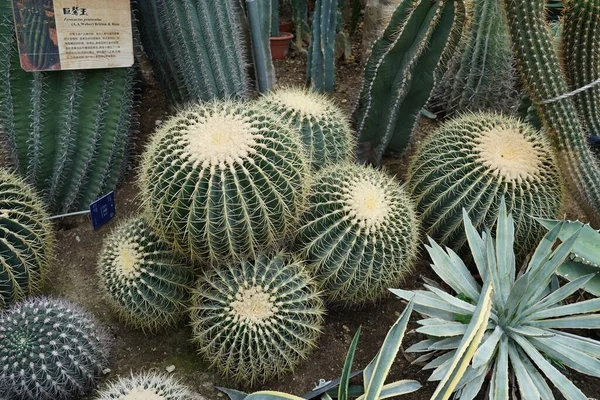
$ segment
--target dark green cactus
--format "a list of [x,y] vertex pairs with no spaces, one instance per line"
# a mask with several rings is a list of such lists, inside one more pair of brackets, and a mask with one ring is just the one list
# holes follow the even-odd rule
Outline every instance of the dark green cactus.
[[42,297],[29,299],[14,305],[0,316],[0,398],[26,400],[69,400],[88,393],[93,389],[107,365],[109,342],[107,334],[92,316],[65,300]]
[[39,290],[53,257],[54,238],[51,226],[48,220],[49,216],[44,209],[41,200],[26,183],[12,174],[0,169],[0,311],[6,307],[26,296],[36,294]]
[[[260,24],[260,30],[263,43],[263,50],[267,76],[268,81],[266,89],[269,90],[275,85],[276,81],[275,67],[273,62],[270,44],[270,36],[279,36],[278,7],[278,0],[256,0],[259,12]],[[277,18],[273,17],[277,14]],[[250,29],[254,29],[251,25]]]
[[167,374],[152,371],[133,374],[129,377],[119,377],[117,381],[110,382],[105,389],[98,392],[93,400],[196,400],[198,397],[191,392],[187,387],[181,384],[178,380]]
[[292,17],[295,29],[295,37],[294,41],[296,50],[300,51],[304,50],[304,41],[310,39],[310,28],[308,24],[308,11],[307,0],[291,0],[292,6]]
[[13,34],[12,11],[7,1],[0,8],[0,75],[3,81],[0,90],[0,141],[6,145],[9,157],[15,167],[43,196],[45,201],[56,211],[82,210],[88,207],[91,202],[107,192],[114,189],[123,167],[133,116],[135,72],[130,68],[100,70],[39,72],[29,73],[23,71],[20,67],[16,41]]
[[378,165],[386,152],[402,152],[408,145],[411,133],[416,122],[420,111],[427,101],[434,86],[434,77],[437,65],[452,37],[458,37],[457,32],[462,31],[465,17],[465,8],[462,0],[419,0],[417,1],[404,1],[400,3],[382,37],[375,44],[366,66],[362,91],[354,114],[354,118],[359,138],[360,156]]
[[14,2],[14,12],[20,22],[19,39],[23,47],[22,49],[27,56],[30,66],[35,70],[45,70],[50,69],[55,63],[59,62],[58,47],[51,39],[50,28],[56,29],[53,19],[47,17],[47,13],[53,12],[53,6],[52,1],[46,0],[35,0],[26,2],[22,8],[19,7],[19,3]]
[[249,80],[247,66],[244,34],[239,21],[242,16],[239,2],[235,0],[144,0],[137,2],[140,30],[143,47],[149,58],[155,72],[171,101],[178,104],[201,100],[209,100],[215,98],[246,98],[249,94]]
[[[563,176],[568,184],[570,191],[594,223],[600,224],[600,164],[589,146],[586,128],[579,116],[573,98],[567,95],[570,90],[555,48],[552,35],[545,22],[545,0],[503,0],[506,12],[513,46],[513,51],[519,65],[524,87],[539,113],[546,132],[552,140]],[[574,23],[585,24],[591,15],[576,19]],[[587,57],[587,65],[591,65],[594,61],[593,57]],[[588,47],[581,42],[582,51]]]
[[332,91],[335,83],[335,44],[337,25],[337,6],[338,0],[317,0],[315,6],[315,11],[313,15],[311,39],[308,51],[307,74],[307,78],[310,83],[311,88],[316,91]]

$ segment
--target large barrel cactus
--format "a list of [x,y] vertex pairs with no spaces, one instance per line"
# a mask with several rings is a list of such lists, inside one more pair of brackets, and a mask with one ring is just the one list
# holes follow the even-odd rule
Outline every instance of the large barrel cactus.
[[137,2],[140,33],[144,49],[158,78],[161,82],[169,99],[178,104],[201,100],[209,100],[215,98],[245,98],[249,93],[249,77],[247,69],[245,41],[241,25],[240,18],[244,18],[238,0],[144,0]]
[[555,217],[562,209],[562,189],[560,176],[548,142],[540,132],[514,118],[492,113],[464,114],[445,123],[424,142],[414,155],[409,170],[409,187],[416,202],[424,230],[435,240],[458,251],[462,250],[466,242],[462,217],[463,208],[470,215],[477,230],[493,226],[502,196],[506,199],[507,207],[514,217],[516,233],[515,248],[517,253],[521,254],[533,249],[545,232],[532,217]]
[[182,317],[189,293],[189,289],[193,283],[193,274],[190,268],[175,256],[167,243],[163,242],[143,218],[137,217],[125,221],[105,239],[98,263],[98,271],[106,296],[123,320],[136,327],[153,330],[172,324]]
[[106,333],[91,316],[74,305],[64,300],[41,297],[29,299],[14,305],[6,312],[0,315],[0,398],[26,400],[68,400],[86,394],[93,389],[107,365],[108,350],[110,342]]
[[41,200],[23,180],[0,168],[0,310],[27,295],[36,294],[39,290],[53,257],[54,238],[51,226],[47,220],[49,216],[44,209]]
[[305,197],[307,162],[298,133],[271,115],[254,107],[227,101],[216,101],[190,107],[168,121],[154,134],[144,155],[140,180],[142,199],[156,229],[163,238],[181,252],[200,262],[220,261],[224,258],[244,258],[279,245],[295,227]]
[[298,235],[299,246],[303,248],[307,262],[328,297],[351,306],[376,301],[386,293],[388,288],[396,286],[411,269],[419,244],[419,227],[413,204],[408,195],[394,178],[379,170],[349,163],[341,163],[322,170],[315,179],[309,199],[309,207]]
[[3,83],[0,88],[0,141],[6,145],[10,160],[26,180],[37,188],[54,211],[66,211],[86,209],[89,204],[105,193],[114,189],[121,173],[132,122],[134,98],[134,69],[128,68],[101,70],[40,72],[28,73],[21,70],[18,51],[13,29],[11,2],[5,1],[0,6],[0,74]]
[[313,280],[304,269],[303,263],[288,260],[280,254],[270,258],[259,254],[255,261],[238,264],[229,264],[212,271],[199,280],[192,299],[191,320],[194,341],[208,361],[223,374],[250,385],[290,371],[315,347],[323,321],[324,308]]
[[150,372],[143,372],[134,374],[132,373],[130,377],[121,377],[116,381],[109,383],[107,387],[96,394],[95,400],[193,400],[197,399],[187,387],[181,384],[171,376],[164,373]]
[[278,116],[301,132],[301,138],[308,154],[312,169],[316,171],[329,164],[351,160],[353,156],[355,143],[354,136],[347,117],[334,103],[325,96],[311,91],[293,88],[287,88],[271,92],[260,100],[259,106]]

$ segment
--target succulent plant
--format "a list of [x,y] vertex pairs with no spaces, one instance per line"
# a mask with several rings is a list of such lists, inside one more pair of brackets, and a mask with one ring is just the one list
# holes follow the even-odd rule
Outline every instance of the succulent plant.
[[170,325],[183,316],[191,287],[194,279],[193,272],[182,260],[175,256],[168,244],[161,240],[157,234],[142,217],[127,219],[105,239],[98,263],[98,270],[101,283],[107,298],[123,320],[136,327],[153,330]]
[[0,315],[0,395],[9,399],[32,400],[55,400],[72,399],[89,392],[95,385],[107,363],[109,343],[108,336],[92,316],[65,300],[41,297],[27,299],[10,307],[6,312]]
[[354,136],[347,117],[329,98],[316,92],[295,88],[283,88],[269,93],[260,100],[259,107],[267,110],[292,125],[294,129],[299,130],[313,170],[316,171],[327,165],[339,162],[350,161],[353,157],[355,143]]
[[0,168],[0,310],[25,296],[35,294],[39,291],[53,258],[54,238],[51,225],[48,221],[49,216],[44,209],[42,202],[30,187],[22,180],[13,174]]
[[388,288],[397,284],[410,271],[418,249],[419,227],[412,200],[394,178],[375,168],[347,163],[342,163],[323,169],[314,180],[309,199],[309,207],[297,236],[298,245],[305,255],[308,265],[321,285],[324,292],[330,299],[343,302],[347,305],[360,305],[377,300],[387,293]]
[[424,230],[433,238],[459,252],[465,248],[466,238],[462,224],[462,208],[466,209],[470,214],[476,227],[491,226],[495,220],[501,197],[505,196],[509,210],[513,212],[516,223],[517,253],[522,255],[533,248],[544,232],[532,217],[554,217],[561,211],[562,197],[561,179],[547,140],[542,134],[514,118],[492,113],[466,114],[448,121],[422,143],[412,159],[409,170],[409,188],[416,202]]
[[[517,274],[516,257],[513,249],[516,241],[514,222],[502,198],[496,224],[495,238],[489,230],[479,236],[465,209],[463,214],[466,233],[473,259],[482,278],[484,288],[473,278],[463,261],[450,249],[444,250],[431,239],[427,250],[433,261],[431,265],[436,274],[454,291],[449,293],[432,284],[425,285],[425,290],[414,291],[392,290],[400,298],[414,301],[414,310],[425,316],[417,330],[429,338],[410,347],[406,351],[427,353],[421,358],[430,360],[424,369],[435,369],[428,380],[439,380],[454,364],[453,360],[476,310],[474,303],[482,304],[481,296],[491,296],[491,310],[479,345],[471,350],[472,361],[462,375],[454,375],[454,382],[458,381],[456,397],[462,399],[474,399],[486,380],[490,382],[489,396],[492,400],[509,398],[511,388],[518,391],[523,399],[554,399],[548,380],[569,400],[583,400],[588,399],[555,365],[572,368],[584,374],[600,377],[600,342],[574,333],[571,329],[598,329],[600,325],[600,304],[597,299],[568,303],[563,301],[582,288],[594,275],[587,275],[554,290],[549,290],[550,283],[559,266],[568,258],[579,231],[556,247],[562,226],[558,225],[543,237],[526,267]],[[485,378],[491,372],[491,379]]]
[[199,347],[199,351],[220,372],[236,380],[250,385],[293,370],[314,348],[322,326],[324,309],[315,284],[300,262],[288,259],[280,253],[272,257],[258,255],[255,261],[224,265],[205,274],[193,292],[192,305],[190,311],[193,330],[193,340]]
[[196,398],[189,389],[167,374],[154,372],[143,372],[134,374],[132,373],[130,377],[119,377],[117,381],[110,382],[107,387],[97,393],[95,400],[194,400]]
[[274,117],[256,108],[229,101],[217,101],[189,107],[165,123],[153,136],[144,156],[140,181],[143,202],[153,219],[152,223],[163,238],[196,261],[220,261],[224,258],[242,259],[278,246],[295,227],[305,198],[308,165],[298,133]]
[[338,0],[316,0],[312,24],[310,44],[308,50],[307,73],[307,78],[313,91],[333,91],[335,80],[335,48],[338,11]]

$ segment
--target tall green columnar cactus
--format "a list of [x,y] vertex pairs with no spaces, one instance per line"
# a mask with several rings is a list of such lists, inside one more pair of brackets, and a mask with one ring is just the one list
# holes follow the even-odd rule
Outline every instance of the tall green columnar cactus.
[[337,24],[337,6],[338,0],[317,0],[315,6],[315,11],[313,17],[311,38],[308,52],[307,77],[313,90],[318,91],[332,91],[335,83],[335,44]]
[[361,158],[366,158],[378,165],[386,151],[401,152],[407,147],[411,133],[420,111],[427,101],[434,86],[434,72],[451,36],[455,35],[457,29],[462,30],[465,18],[465,8],[462,0],[419,0],[400,3],[382,37],[374,44],[372,53],[366,65],[363,86],[354,117],[361,146],[359,150]]
[[101,70],[26,73],[20,68],[17,46],[13,33],[12,12],[8,1],[0,7],[0,74],[3,83],[0,89],[0,143],[4,144],[14,165],[30,184],[34,185],[54,211],[64,211],[86,209],[90,203],[106,192],[114,189],[122,168],[131,127],[134,101],[134,70],[125,68]]
[[[572,192],[593,222],[600,223],[600,166],[588,144],[588,138],[572,97],[562,96],[570,91],[562,71],[558,56],[554,49],[552,36],[545,22],[544,0],[505,0],[504,5],[507,15],[514,53],[519,65],[525,88],[541,116],[546,131],[554,143],[563,174]],[[584,23],[586,19],[579,19],[579,23]]]
[[268,82],[267,83],[267,88],[270,89],[275,85],[276,79],[274,63],[273,64],[270,42],[270,36],[279,36],[279,27],[278,18],[274,19],[274,15],[278,15],[278,2],[275,0],[256,0],[258,6],[260,21],[260,29],[263,45],[263,54],[265,61]]
[[493,110],[514,113],[518,105],[518,92],[516,88],[516,72],[510,46],[510,41],[502,7],[498,1],[482,0],[476,0],[473,9],[471,20],[468,29],[461,42],[460,49],[453,58],[446,73],[439,81],[433,95],[436,110],[449,114],[466,110],[470,111]]
[[291,0],[292,6],[292,16],[295,29],[295,41],[294,41],[296,49],[302,51],[304,48],[304,38],[308,39],[310,34],[310,29],[308,23],[308,13],[307,0]]
[[249,93],[249,78],[247,68],[244,34],[239,23],[241,16],[240,3],[236,0],[144,0],[138,2],[139,16],[139,24],[143,47],[149,58],[156,74],[171,101],[179,104],[197,100],[209,100],[215,98],[246,98]]

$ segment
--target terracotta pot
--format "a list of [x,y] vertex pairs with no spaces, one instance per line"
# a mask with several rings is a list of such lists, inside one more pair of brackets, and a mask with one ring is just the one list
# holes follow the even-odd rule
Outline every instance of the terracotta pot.
[[283,36],[275,37],[270,37],[270,44],[272,56],[273,59],[284,59],[287,55],[290,43],[294,36],[293,34],[285,32],[279,32]]
[[280,34],[282,32],[292,33],[293,31],[293,22],[291,21],[287,21],[289,22],[284,22],[279,24],[279,30]]

